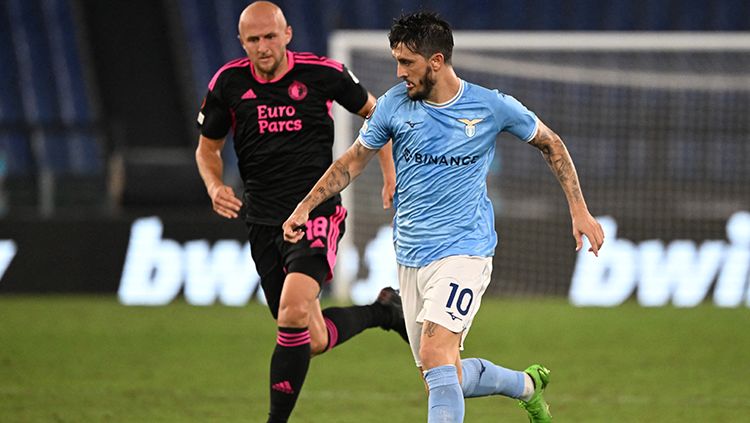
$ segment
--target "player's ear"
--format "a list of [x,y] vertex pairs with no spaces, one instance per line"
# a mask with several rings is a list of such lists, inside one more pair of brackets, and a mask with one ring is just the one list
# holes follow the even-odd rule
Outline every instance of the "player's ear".
[[285,28],[284,34],[286,38],[286,44],[288,44],[291,42],[293,34],[293,31],[291,25],[287,25],[286,30]]
[[250,53],[248,50],[242,37],[239,33],[237,36],[238,41],[239,41],[242,48],[245,52],[245,53],[249,55]]
[[431,56],[431,57],[429,61],[431,68],[432,66],[433,71],[436,71],[440,69],[444,64],[444,55],[441,53],[436,53]]

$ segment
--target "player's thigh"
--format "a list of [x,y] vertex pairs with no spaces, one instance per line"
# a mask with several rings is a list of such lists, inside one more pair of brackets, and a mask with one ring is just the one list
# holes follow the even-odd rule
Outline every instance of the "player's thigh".
[[[339,243],[345,232],[345,219],[348,211],[342,206],[338,205],[327,209],[316,209],[311,212],[310,217],[306,225],[305,236],[296,243],[292,244],[284,241],[280,231],[277,241],[283,257],[284,263],[288,270],[292,262],[302,257],[315,256],[321,258],[326,265],[327,271],[320,284],[331,282],[333,275],[333,271],[336,261]],[[317,275],[313,275],[317,280]]]
[[278,318],[281,295],[286,274],[283,264],[283,258],[278,248],[276,239],[281,228],[266,225],[248,224],[248,238],[251,249],[251,255],[257,271],[260,277],[260,282],[270,311],[274,319]]
[[423,293],[423,301],[422,308],[417,316],[417,321],[431,321],[455,334],[461,334],[458,350],[463,349],[463,342],[480,307],[482,297],[490,281],[492,266],[492,259],[488,257],[460,256],[449,256],[432,263],[421,269],[419,275],[420,289]]
[[[313,340],[327,343],[327,333],[317,297],[322,287],[332,279],[338,245],[345,231],[345,220],[347,212],[343,206],[335,205],[329,208],[318,208],[311,212],[309,220],[306,224],[305,236],[295,244],[284,241],[282,233],[279,229],[275,238],[277,248],[281,253],[283,265],[287,273],[282,294],[281,307],[285,322],[299,324],[301,316],[305,311]],[[285,286],[291,281],[306,281],[303,289],[299,293]],[[317,284],[317,291],[314,298],[315,302],[307,295],[315,290],[316,286],[309,282],[314,280]],[[305,296],[296,295],[306,293]]]
[[[307,255],[298,257],[290,262],[288,266],[289,276],[298,279],[303,275],[315,281],[318,286],[319,293],[329,271],[325,257],[321,255]],[[312,344],[311,347],[314,354],[323,352],[328,344],[328,334],[319,301],[316,295],[313,302],[310,298],[305,299],[308,301],[307,306],[308,315],[307,326],[310,332]],[[284,309],[288,303],[281,308]]]
[[422,326],[422,322],[417,322],[417,317],[422,310],[423,302],[423,296],[419,289],[418,278],[418,274],[419,268],[403,266],[398,264],[398,277],[403,310],[406,329],[412,354],[418,368],[422,365],[419,354],[421,340]]

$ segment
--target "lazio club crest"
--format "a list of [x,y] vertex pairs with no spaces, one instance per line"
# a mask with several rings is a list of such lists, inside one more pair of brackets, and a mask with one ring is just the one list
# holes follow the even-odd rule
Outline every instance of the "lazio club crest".
[[466,136],[469,137],[473,137],[476,133],[476,124],[480,123],[484,119],[474,119],[470,120],[468,119],[463,118],[459,119],[456,119],[460,122],[465,124],[465,128],[464,128]]

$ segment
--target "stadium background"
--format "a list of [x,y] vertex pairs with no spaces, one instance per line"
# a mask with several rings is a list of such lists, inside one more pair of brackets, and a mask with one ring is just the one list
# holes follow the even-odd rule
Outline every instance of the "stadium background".
[[[574,50],[567,48],[512,50],[457,44],[457,67],[462,77],[498,88],[521,99],[564,137],[575,159],[589,204],[611,233],[599,259],[574,254],[564,197],[536,151],[502,136],[489,182],[502,243],[495,261],[495,279],[467,345],[467,355],[488,357],[516,369],[538,360],[554,370],[548,397],[559,422],[671,422],[748,421],[749,326],[750,194],[748,91],[750,3],[743,1],[417,1],[279,1],[294,29],[293,49],[334,55],[330,37],[342,30],[373,30],[376,49],[356,47],[357,34],[347,33],[351,67],[376,95],[397,81],[383,35],[394,15],[423,6],[447,16],[457,31],[484,31],[485,45],[512,30],[520,38],[547,33],[544,43],[561,45],[562,34],[601,39],[646,36],[645,49]],[[276,330],[264,307],[251,300],[258,282],[245,245],[243,224],[214,217],[192,158],[197,138],[194,119],[208,80],[221,63],[242,54],[235,39],[236,17],[246,2],[185,0],[137,1],[0,0],[0,421],[246,421],[267,413],[267,364]],[[375,329],[314,361],[294,419],[301,422],[412,422],[425,420],[423,388],[404,345],[393,335]],[[379,210],[379,177],[373,164],[352,189],[351,249],[341,257],[338,271],[352,282],[352,300],[368,300],[368,283],[393,283],[387,226],[390,215]],[[470,401],[466,421],[524,421],[524,416],[512,404],[492,399]],[[648,48],[688,31],[680,49],[662,50]],[[227,179],[237,183],[231,154],[228,150]],[[354,119],[341,123],[353,134],[360,122]]]
[[[0,70],[0,150],[2,189],[0,232],[6,261],[0,292],[115,292],[120,283],[133,223],[140,217],[158,216],[164,224],[159,237],[178,241],[231,239],[243,243],[243,225],[214,217],[194,166],[193,151],[197,136],[194,117],[208,80],[223,63],[242,54],[236,39],[235,20],[246,2],[178,0],[153,2],[33,1],[6,0],[0,9]],[[662,242],[662,268],[700,266],[699,248],[705,240],[726,240],[727,222],[735,213],[750,209],[748,146],[748,50],[728,48],[723,50],[631,51],[539,50],[473,51],[455,64],[463,77],[517,96],[563,136],[577,164],[585,193],[594,214],[611,216],[617,223],[617,237],[639,245],[648,239]],[[731,36],[748,30],[750,7],[746,1],[657,1],[636,7],[636,2],[567,1],[430,2],[280,1],[295,32],[291,48],[328,54],[330,36],[337,30],[386,29],[394,15],[423,6],[448,16],[456,31],[558,31],[626,38],[630,31],[657,37],[691,30],[694,40],[720,31]],[[511,295],[568,295],[576,264],[564,199],[542,160],[526,147],[502,137],[489,181],[501,240],[491,293]],[[349,242],[355,249],[346,253],[343,289],[362,281],[392,278],[392,265],[372,266],[366,249],[392,216],[379,210],[377,166],[371,166],[346,200],[352,209]],[[383,35],[371,37],[377,52],[351,50],[349,64],[370,90],[378,95],[397,82]],[[694,246],[681,261],[669,259],[673,240],[692,240]],[[225,153],[227,182],[239,186],[231,141]],[[678,286],[683,275],[672,273],[653,283]],[[349,143],[360,123],[354,120],[338,142]],[[614,81],[599,82],[597,71],[614,73]],[[600,268],[602,287],[616,272]],[[556,77],[564,73],[582,75],[576,83]],[[518,68],[547,73],[537,77],[527,76]],[[716,260],[715,275],[729,262]],[[471,48],[458,44],[457,57]]]

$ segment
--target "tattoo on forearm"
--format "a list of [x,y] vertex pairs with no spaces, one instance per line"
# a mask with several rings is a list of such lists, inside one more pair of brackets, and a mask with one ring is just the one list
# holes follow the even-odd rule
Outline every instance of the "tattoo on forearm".
[[350,176],[347,167],[338,161],[336,161],[323,176],[315,189],[304,198],[302,202],[309,204],[311,209],[316,207],[327,199],[340,192],[350,183]]
[[424,329],[424,335],[425,333],[428,337],[432,337],[435,336],[435,330],[438,325],[436,323],[428,321],[425,326]]
[[531,144],[539,149],[548,165],[557,178],[563,189],[571,200],[577,202],[582,201],[582,194],[574,164],[566,148],[561,139],[549,130],[547,128],[532,140]]
[[373,153],[362,145],[359,141],[355,141],[354,145],[340,158],[334,162],[320,179],[312,191],[301,201],[311,210],[327,199],[339,193],[350,184],[350,183],[361,171],[361,169],[367,162]]
[[335,161],[330,170],[330,174],[326,181],[327,193],[330,196],[340,192],[350,183],[350,175],[347,167],[338,161]]

